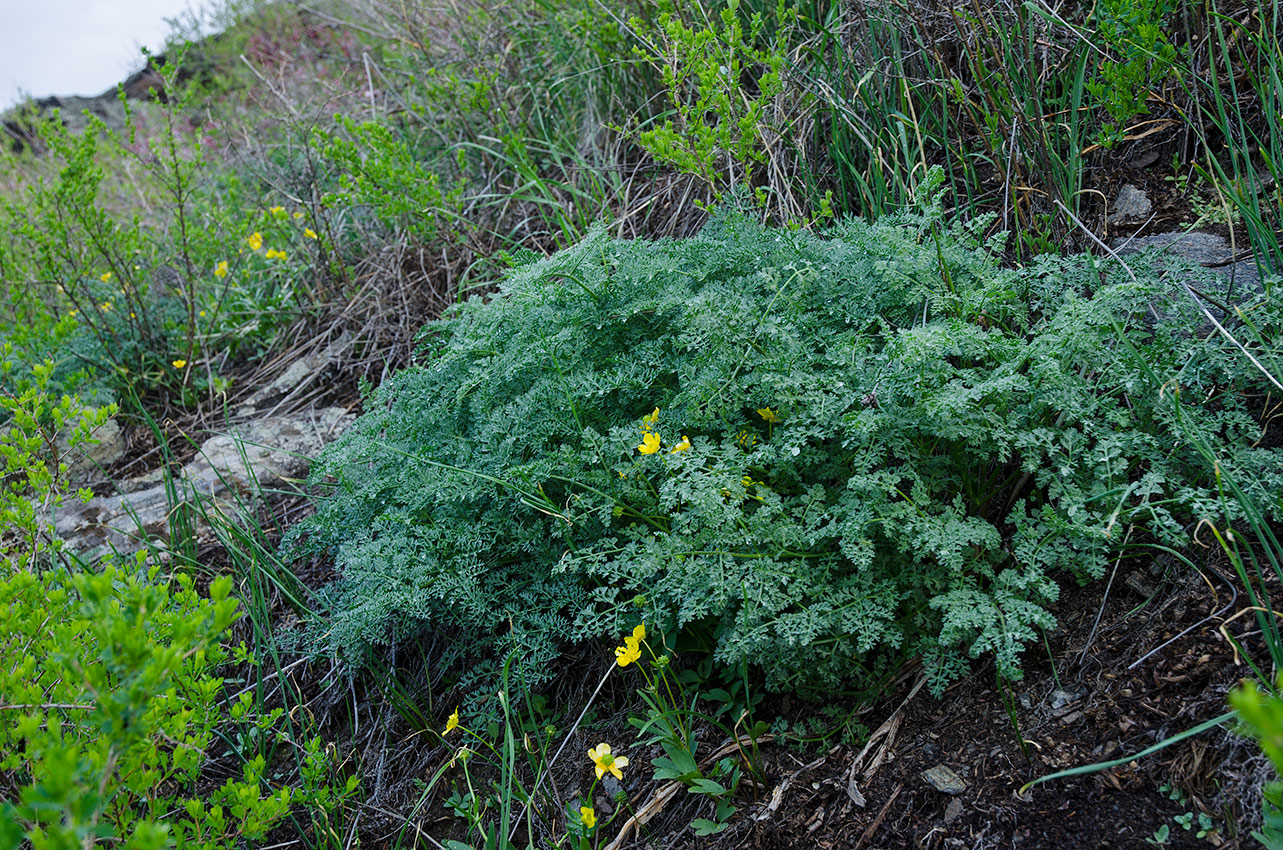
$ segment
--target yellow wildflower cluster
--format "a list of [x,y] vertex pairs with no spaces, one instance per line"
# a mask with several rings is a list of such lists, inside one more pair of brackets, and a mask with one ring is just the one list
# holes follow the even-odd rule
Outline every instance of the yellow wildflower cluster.
[[[661,449],[661,438],[657,430],[659,415],[659,408],[655,408],[652,413],[642,418],[641,429],[643,433],[642,442],[636,447],[641,454],[655,454]],[[688,436],[683,435],[680,441],[670,449],[670,453],[676,453],[688,450],[692,447]]]
[[595,767],[597,779],[601,779],[608,772],[617,779],[622,779],[621,769],[629,764],[628,757],[612,755],[611,746],[607,743],[600,743],[597,747],[590,749],[588,754]]
[[622,668],[640,659],[641,655],[640,642],[645,639],[646,632],[644,624],[640,624],[634,628],[631,635],[625,638],[624,646],[615,647],[615,654],[618,665]]
[[256,231],[247,237],[246,241],[251,250],[256,252],[261,250],[263,245],[263,238],[261,233]]
[[264,255],[266,259],[281,259],[283,260],[287,258],[287,254],[284,250],[268,249]]

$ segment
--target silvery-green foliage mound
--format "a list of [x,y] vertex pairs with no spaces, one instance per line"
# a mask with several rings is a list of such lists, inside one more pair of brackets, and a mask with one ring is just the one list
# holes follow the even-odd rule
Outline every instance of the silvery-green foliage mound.
[[[699,237],[682,241],[616,241],[599,228],[574,248],[515,269],[497,294],[467,301],[422,334],[422,364],[394,377],[366,400],[367,413],[314,466],[313,481],[327,492],[293,544],[331,555],[341,576],[326,592],[325,641],[355,658],[377,646],[428,638],[435,664],[453,662],[478,677],[511,656],[534,681],[553,675],[558,654],[572,641],[616,637],[638,621],[711,649],[720,662],[752,665],[777,689],[866,685],[906,654],[922,654],[935,690],[965,671],[968,657],[992,652],[1002,676],[1019,676],[1019,651],[1054,621],[1048,610],[1061,581],[1098,578],[1123,545],[1185,542],[1196,519],[1220,508],[1195,455],[1165,436],[1172,388],[1179,386],[1190,415],[1267,494],[1283,490],[1278,451],[1252,447],[1262,427],[1251,414],[1260,375],[1216,336],[1199,337],[1193,305],[1138,260],[1136,283],[1118,267],[1096,271],[1087,258],[1047,259],[1018,271],[1001,269],[976,234],[926,209],[872,225],[850,220],[822,235],[765,228],[732,214],[716,219]],[[1166,382],[1168,400],[1116,334],[1116,323]],[[1278,304],[1265,304],[1255,315],[1278,318]]]

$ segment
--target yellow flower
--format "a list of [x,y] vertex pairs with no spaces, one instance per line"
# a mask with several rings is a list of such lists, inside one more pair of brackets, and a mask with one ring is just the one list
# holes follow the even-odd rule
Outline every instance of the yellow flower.
[[661,439],[659,434],[654,432],[646,432],[642,439],[642,443],[637,446],[637,450],[643,454],[653,454],[659,451],[660,447]]
[[274,206],[269,209],[269,211],[274,218],[280,219],[285,217],[285,211],[283,206]]
[[218,278],[223,278],[227,276],[229,272],[228,262],[224,260],[218,263],[214,271],[214,275]]
[[659,408],[656,407],[651,414],[642,418],[642,430],[648,432],[652,431],[657,424],[659,416]]
[[310,228],[304,228],[304,236],[308,238],[315,239],[319,238],[316,232]]
[[199,311],[199,317],[203,318],[206,316],[206,312],[204,310],[200,310],[202,311]]
[[287,258],[287,254],[284,250],[268,249],[263,256],[268,259],[279,259],[283,260]]
[[105,283],[110,281],[112,277],[112,272],[106,271],[100,275],[100,281]]
[[596,821],[596,816],[592,807],[583,805],[580,809],[580,818],[581,822],[586,828],[591,829],[595,827]]
[[298,220],[304,218],[304,213],[300,211],[295,211],[292,215],[294,219]]
[[448,718],[444,732],[441,734],[444,735],[449,733],[459,726],[459,711],[457,707],[454,711]]
[[774,411],[768,407],[755,410],[767,423],[774,424],[780,422],[781,420],[776,411]]
[[617,779],[622,779],[621,769],[629,764],[628,758],[623,756],[614,756],[611,752],[611,746],[606,743],[600,743],[597,747],[591,749],[587,752],[595,766],[597,779],[601,779],[608,771]]
[[172,366],[177,369],[183,369],[187,364],[187,360],[179,358],[172,361]]
[[262,249],[263,239],[261,232],[254,232],[245,240],[251,249],[256,252]]
[[620,668],[626,667],[630,664],[639,660],[641,656],[640,644],[634,638],[627,638],[625,641],[625,646],[615,647],[616,662]]
[[633,639],[637,641],[645,640],[646,634],[646,629],[644,624],[638,624],[633,630],[632,635]]
[[688,450],[692,447],[688,436],[683,435],[682,439],[671,449],[670,453],[676,453]]
[[99,305],[99,310],[106,312],[112,310],[112,302],[108,301],[103,303]]

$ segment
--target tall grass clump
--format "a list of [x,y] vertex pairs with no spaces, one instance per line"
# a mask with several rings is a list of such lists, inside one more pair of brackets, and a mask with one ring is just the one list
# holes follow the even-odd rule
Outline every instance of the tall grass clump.
[[724,4],[689,1],[663,4],[656,20],[632,19],[633,51],[659,71],[668,109],[637,121],[636,141],[658,160],[702,179],[720,193],[732,177],[777,221],[806,221],[833,211],[876,217],[906,206],[933,165],[948,174],[948,205],[969,215],[996,211],[995,229],[1013,233],[1008,249],[1018,261],[1052,250],[1084,246],[1075,221],[1106,231],[1120,171],[1132,172],[1153,161],[1187,163],[1206,178],[1214,197],[1191,199],[1240,217],[1267,269],[1277,270],[1277,201],[1279,4],[1202,4],[1179,0],[1108,0],[1093,4],[996,3],[956,7],[933,0],[900,0],[883,4],[773,3],[757,0]]
[[1258,386],[1259,372],[1242,369],[1216,340],[1192,336],[1199,316],[1158,273],[1098,275],[1088,260],[1045,258],[1025,270],[1003,270],[994,258],[1001,245],[979,237],[986,223],[948,224],[928,205],[872,225],[850,219],[820,235],[769,229],[727,213],[690,241],[615,241],[601,228],[573,249],[514,269],[495,297],[470,299],[423,332],[421,365],[398,375],[367,400],[367,412],[314,466],[313,481],[325,491],[316,515],[295,531],[294,545],[333,557],[342,577],[325,592],[324,644],[354,660],[431,632],[441,658],[475,686],[496,674],[496,661],[515,651],[533,683],[551,677],[555,658],[570,642],[620,633],[635,617],[706,649],[722,663],[757,667],[773,688],[868,687],[906,655],[921,654],[936,691],[967,669],[966,658],[992,652],[1004,677],[1019,676],[1019,649],[1052,622],[1059,579],[1091,580],[1131,536],[1178,542],[1216,497],[1202,466],[1160,436],[1167,410],[1150,376],[1117,348],[1114,322],[1155,362],[1186,377],[1186,415],[1226,448],[1230,468],[1274,470],[1252,483],[1263,493],[1280,484],[1276,452],[1253,447],[1245,390]]

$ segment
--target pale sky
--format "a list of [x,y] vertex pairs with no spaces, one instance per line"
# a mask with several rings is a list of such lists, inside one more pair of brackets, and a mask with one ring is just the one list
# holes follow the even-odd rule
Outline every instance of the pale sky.
[[182,16],[194,0],[0,0],[0,111],[12,106],[25,95],[40,97],[51,95],[98,95],[143,66],[139,47],[161,48],[170,29],[163,19]]

